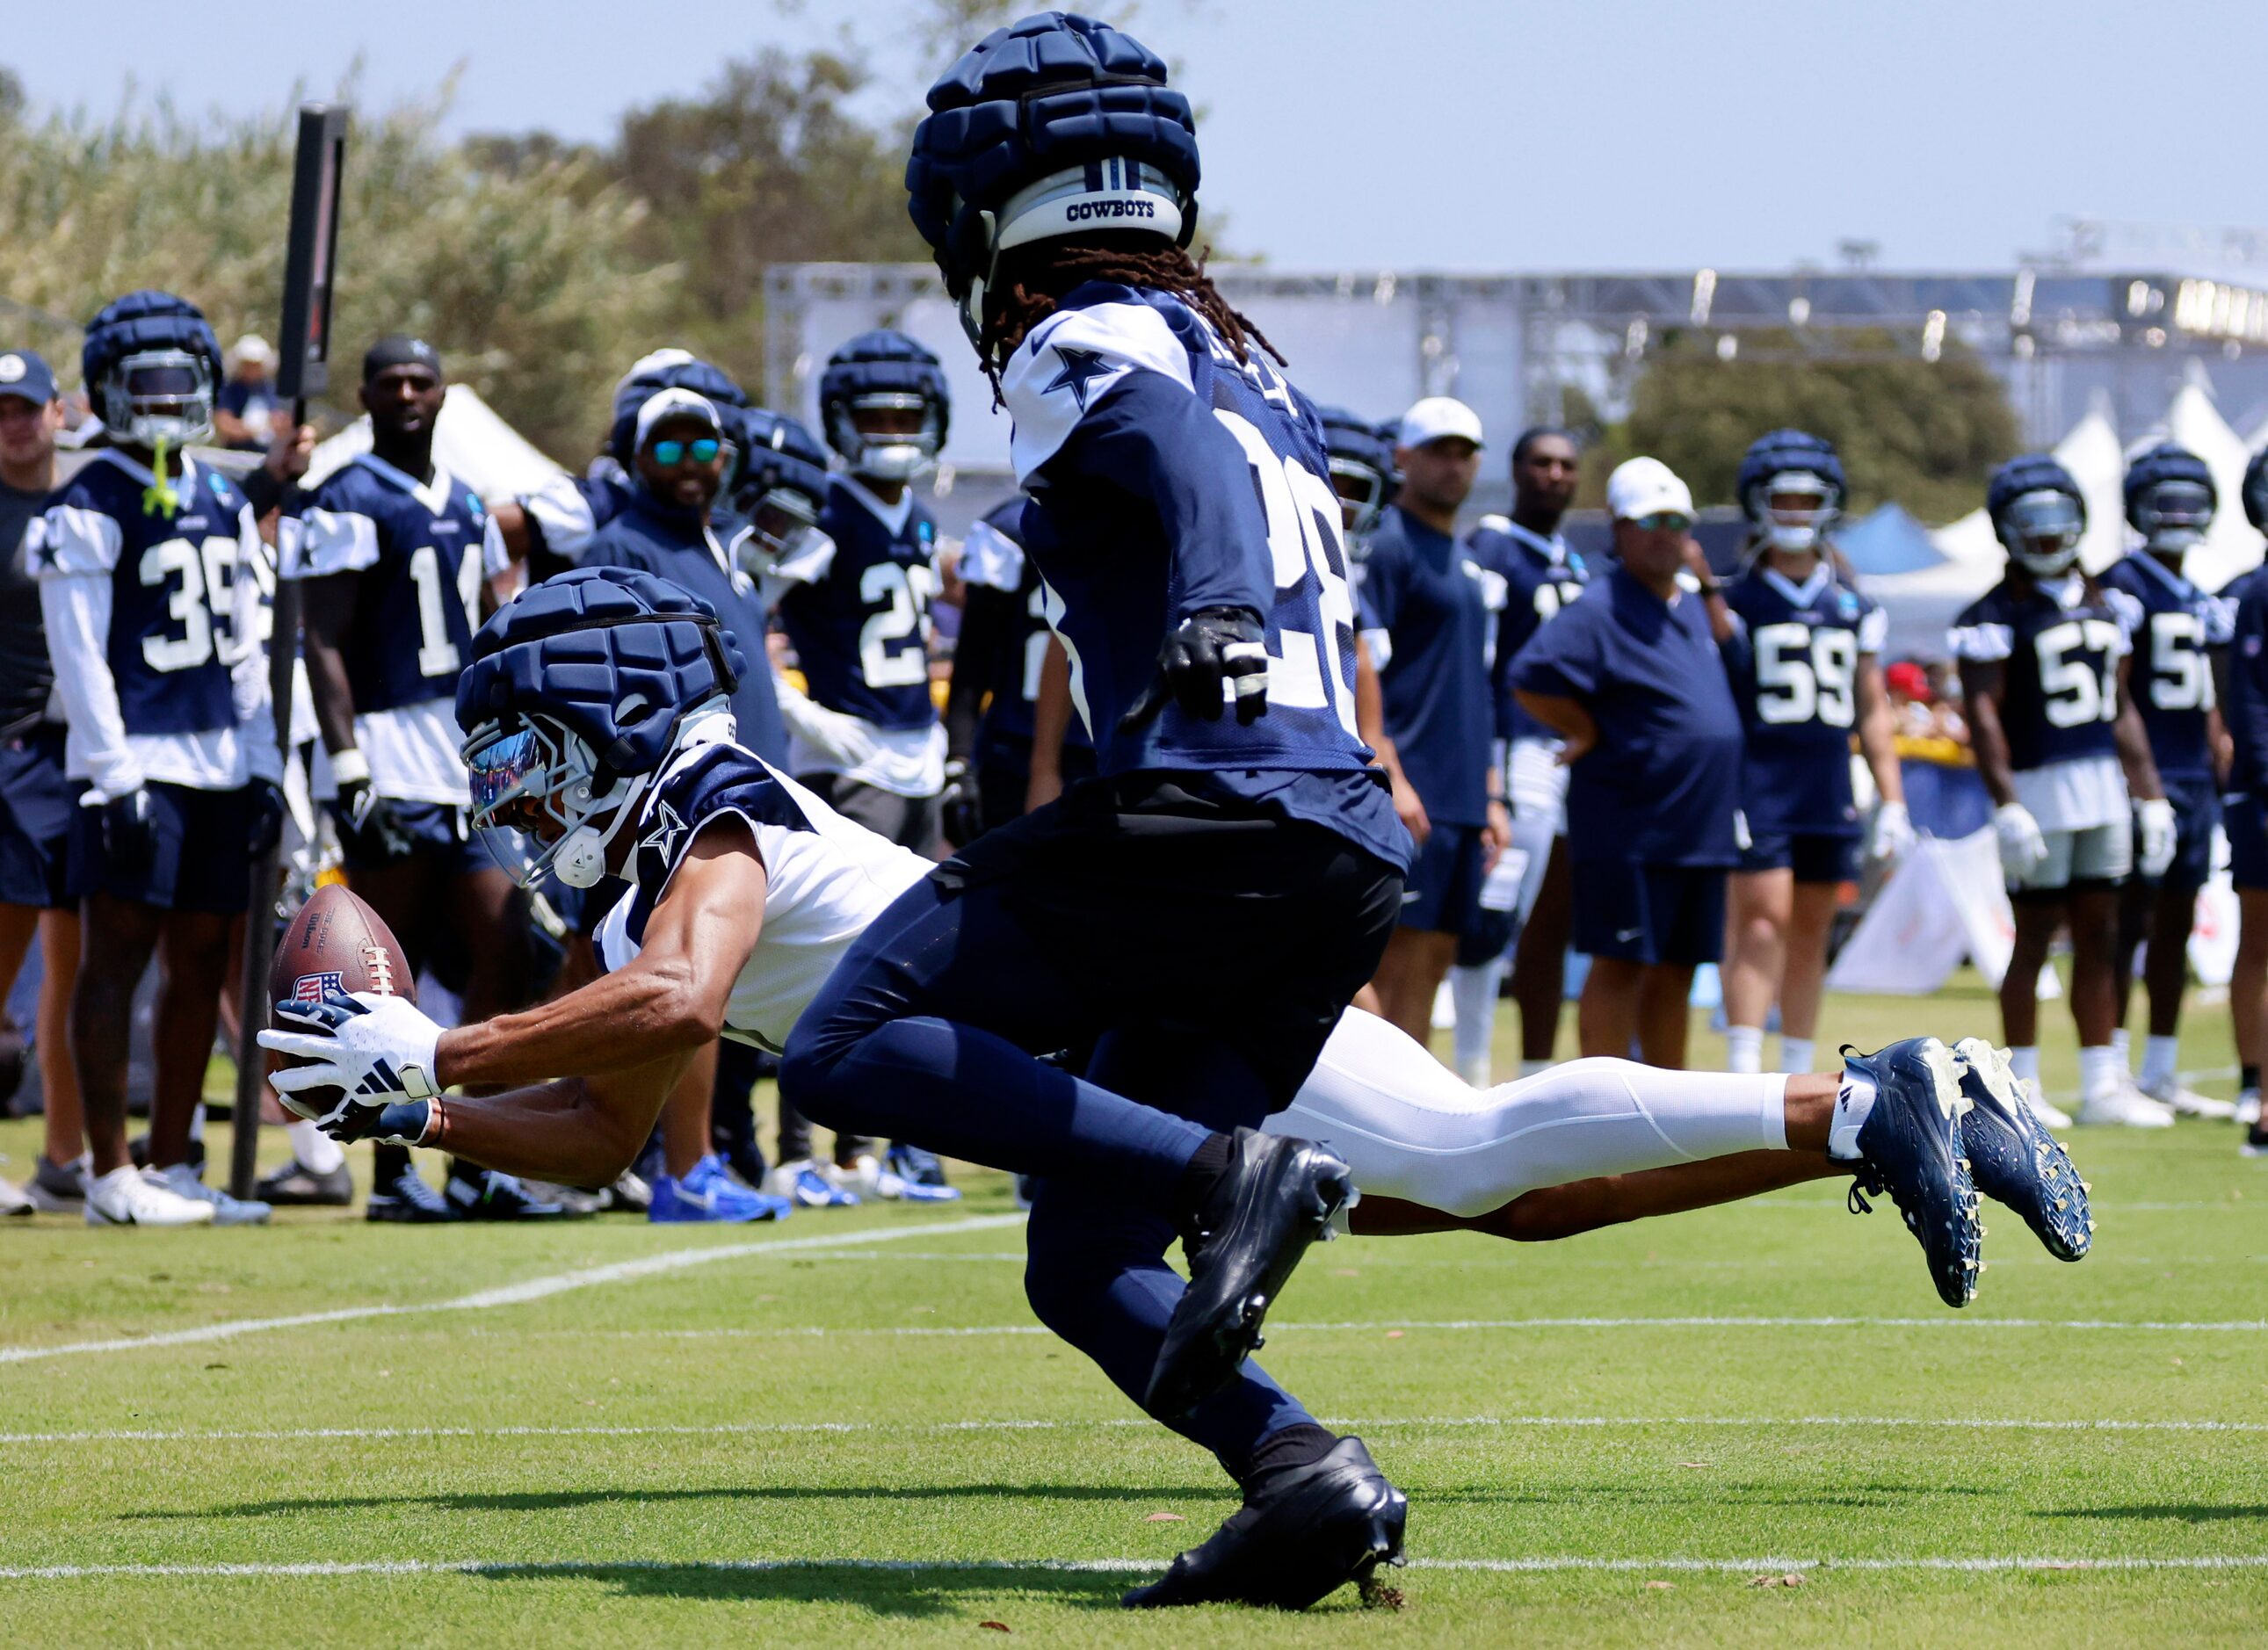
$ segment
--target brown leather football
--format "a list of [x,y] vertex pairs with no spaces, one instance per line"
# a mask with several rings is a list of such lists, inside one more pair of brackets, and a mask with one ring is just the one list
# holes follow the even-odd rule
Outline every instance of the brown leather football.
[[[342,883],[320,887],[298,911],[277,947],[270,971],[269,1003],[286,999],[318,1000],[328,992],[394,994],[416,1002],[416,983],[407,958],[387,925],[372,908]],[[335,1104],[339,1097],[335,1088],[304,1091],[295,1099],[301,1110],[318,1116]],[[286,1063],[281,1057],[270,1056],[272,1071]]]

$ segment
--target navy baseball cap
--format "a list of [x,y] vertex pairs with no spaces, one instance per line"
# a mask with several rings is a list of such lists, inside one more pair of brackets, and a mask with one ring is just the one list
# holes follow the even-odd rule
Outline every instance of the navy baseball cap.
[[45,361],[33,350],[0,350],[0,397],[18,397],[41,407],[56,401],[58,393],[53,372]]

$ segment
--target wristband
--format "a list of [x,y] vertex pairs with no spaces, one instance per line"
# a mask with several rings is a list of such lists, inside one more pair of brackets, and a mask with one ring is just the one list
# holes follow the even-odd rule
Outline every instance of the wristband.
[[356,784],[367,784],[372,773],[365,755],[355,747],[350,747],[330,754],[329,762],[335,783],[342,786]]

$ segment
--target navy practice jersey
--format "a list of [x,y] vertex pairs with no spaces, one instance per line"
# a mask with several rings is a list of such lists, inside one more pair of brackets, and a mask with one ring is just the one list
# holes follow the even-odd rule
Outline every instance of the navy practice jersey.
[[153,495],[151,472],[116,450],[104,449],[52,497],[42,525],[33,570],[40,578],[108,575],[110,597],[107,657],[123,730],[129,735],[194,734],[234,727],[239,720],[231,669],[254,637],[238,642],[232,593],[237,563],[258,536],[248,505],[234,484],[219,471],[188,462],[173,484],[177,502],[169,509]]
[[1584,598],[1565,608],[1522,651],[1513,674],[1518,689],[1577,701],[1599,729],[1597,742],[1570,770],[1567,837],[1574,859],[1728,866],[1737,858],[1734,821],[1742,784],[1743,734],[1740,714],[1701,599],[1689,592],[1667,603],[1616,565]]
[[2207,721],[2216,702],[2208,651],[2228,644],[2231,615],[2219,599],[2210,596],[2145,550],[2136,549],[2107,570],[2097,580],[2114,606],[2121,606],[2135,656],[2129,680],[2160,776],[2191,778],[2207,777],[2213,771]]
[[1727,586],[1725,596],[1739,630],[1726,652],[1747,732],[1743,807],[1752,833],[1854,836],[1860,833],[1850,774],[1851,741],[1858,718],[1857,683],[1860,659],[1880,653],[1888,617],[1874,600],[1837,584],[1823,560],[1800,586],[1758,563]]
[[[1216,787],[1267,801],[1288,815],[1325,824],[1393,864],[1406,866],[1410,846],[1355,730],[1352,601],[1340,517],[1314,409],[1256,350],[1241,364],[1205,320],[1170,294],[1097,281],[1075,288],[1013,352],[1002,374],[1003,396],[1013,420],[1011,460],[1033,500],[1023,519],[1027,550],[1045,577],[1049,622],[1065,642],[1075,705],[1095,740],[1102,774],[1158,770],[1209,772]],[[1270,660],[1267,714],[1246,726],[1231,711],[1207,721],[1172,703],[1134,729],[1120,721],[1154,678],[1161,640],[1176,623],[1205,608],[1242,608],[1263,617]]]
[[[1019,622],[990,661],[971,661],[989,697],[978,736],[980,743],[1029,742],[1035,735],[1035,712],[1048,641],[1052,633],[1047,620],[1047,589],[1035,564],[1024,553],[1021,538],[1025,501],[1020,495],[996,508],[969,529],[958,571],[964,583],[1001,593],[1014,601]],[[1075,716],[1064,732],[1066,747],[1089,744],[1087,732]],[[964,663],[956,652],[955,671]]]
[[2117,667],[2130,647],[2121,614],[2076,571],[2058,580],[2041,581],[2021,597],[2006,580],[1962,612],[1949,635],[1949,648],[1958,660],[2005,663],[2004,689],[1999,712],[2014,770],[2024,771],[2058,762],[2116,755],[2114,727],[2119,708]]
[[2234,749],[2228,787],[2231,793],[2268,792],[2268,566],[2242,575],[2220,592],[2217,598],[2226,611],[2230,631],[2227,658],[2224,718]]
[[740,742],[768,761],[785,762],[786,741],[764,645],[766,618],[755,583],[729,564],[718,530],[706,527],[696,514],[661,502],[639,487],[582,548],[581,564],[633,566],[668,579],[709,602],[740,649],[744,668],[731,699]]
[[777,609],[816,703],[888,730],[919,729],[937,721],[928,676],[929,603],[935,588],[935,521],[908,492],[891,512],[850,477],[834,476],[818,525],[827,541],[774,566],[773,576],[787,584]]
[[1590,575],[1582,557],[1556,534],[1546,539],[1502,517],[1488,517],[1466,541],[1482,564],[1504,575],[1508,588],[1496,640],[1495,696],[1497,736],[1505,739],[1557,740],[1557,736],[1519,707],[1511,685],[1514,663],[1539,628],[1581,594]]
[[474,490],[437,465],[431,482],[423,482],[371,453],[364,453],[324,480],[305,507],[298,533],[284,534],[286,578],[301,578],[355,575],[355,610],[344,652],[349,683],[357,715],[398,710],[435,700],[454,701],[458,679],[471,659],[483,586],[486,512]]
[[1477,828],[1486,821],[1486,786],[1495,723],[1491,681],[1498,617],[1506,605],[1506,578],[1482,564],[1449,536],[1390,506],[1370,537],[1361,589],[1372,618],[1388,637],[1388,658],[1379,670],[1385,725],[1406,775],[1435,823]]

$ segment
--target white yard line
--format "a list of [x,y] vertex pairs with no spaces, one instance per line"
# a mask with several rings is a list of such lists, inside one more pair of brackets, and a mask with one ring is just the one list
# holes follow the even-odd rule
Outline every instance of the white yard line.
[[539,1278],[444,1300],[404,1304],[378,1303],[279,1316],[234,1320],[144,1336],[44,1345],[0,1347],[0,1364],[199,1344],[253,1333],[381,1317],[446,1312],[478,1311],[526,1303],[566,1292],[648,1278],[721,1262],[1021,1226],[1026,1217],[1020,1213],[982,1216],[850,1233],[765,1241],[671,1251],[637,1259]]
[[[214,1578],[338,1578],[418,1575],[604,1577],[615,1574],[843,1572],[990,1573],[1010,1575],[1035,1572],[1114,1574],[1161,1571],[1163,1558],[1114,1558],[1083,1559],[892,1559],[828,1558],[793,1559],[622,1559],[530,1561],[409,1559],[284,1563],[124,1564],[0,1566],[0,1580],[47,1580]],[[1549,1555],[1500,1558],[1416,1558],[1407,1567],[1416,1571],[1508,1573],[1567,1572],[1773,1573],[1800,1572],[2228,1571],[2268,1568],[2268,1555],[2073,1558],[1992,1555],[1868,1558],[1610,1558]]]
[[[77,1431],[0,1433],[0,1446],[77,1445],[104,1442],[316,1441],[696,1437],[887,1434],[917,1435],[1138,1428],[1152,1425],[1144,1418],[1116,1417],[1085,1419],[979,1419],[927,1423],[866,1421],[485,1426],[393,1426],[252,1429],[98,1429]],[[2208,1419],[2132,1419],[2073,1418],[1961,1418],[1880,1416],[1513,1416],[1328,1417],[1325,1424],[1345,1428],[1538,1429],[1603,1429],[1668,1426],[1766,1430],[1774,1428],[1904,1429],[1958,1431],[2268,1433],[2268,1422]]]
[[[1923,1329],[2251,1333],[2268,1331],[2268,1319],[2220,1321],[2132,1321],[1969,1317],[1949,1314],[1934,1317],[1697,1315],[1693,1316],[1549,1316],[1512,1319],[1395,1320],[1269,1323],[1269,1332],[1512,1331],[1546,1329],[1723,1329],[1727,1328]],[[811,1325],[575,1331],[636,1339],[778,1338],[860,1337],[950,1338],[1047,1335],[1048,1330],[1039,1324],[835,1327]]]

